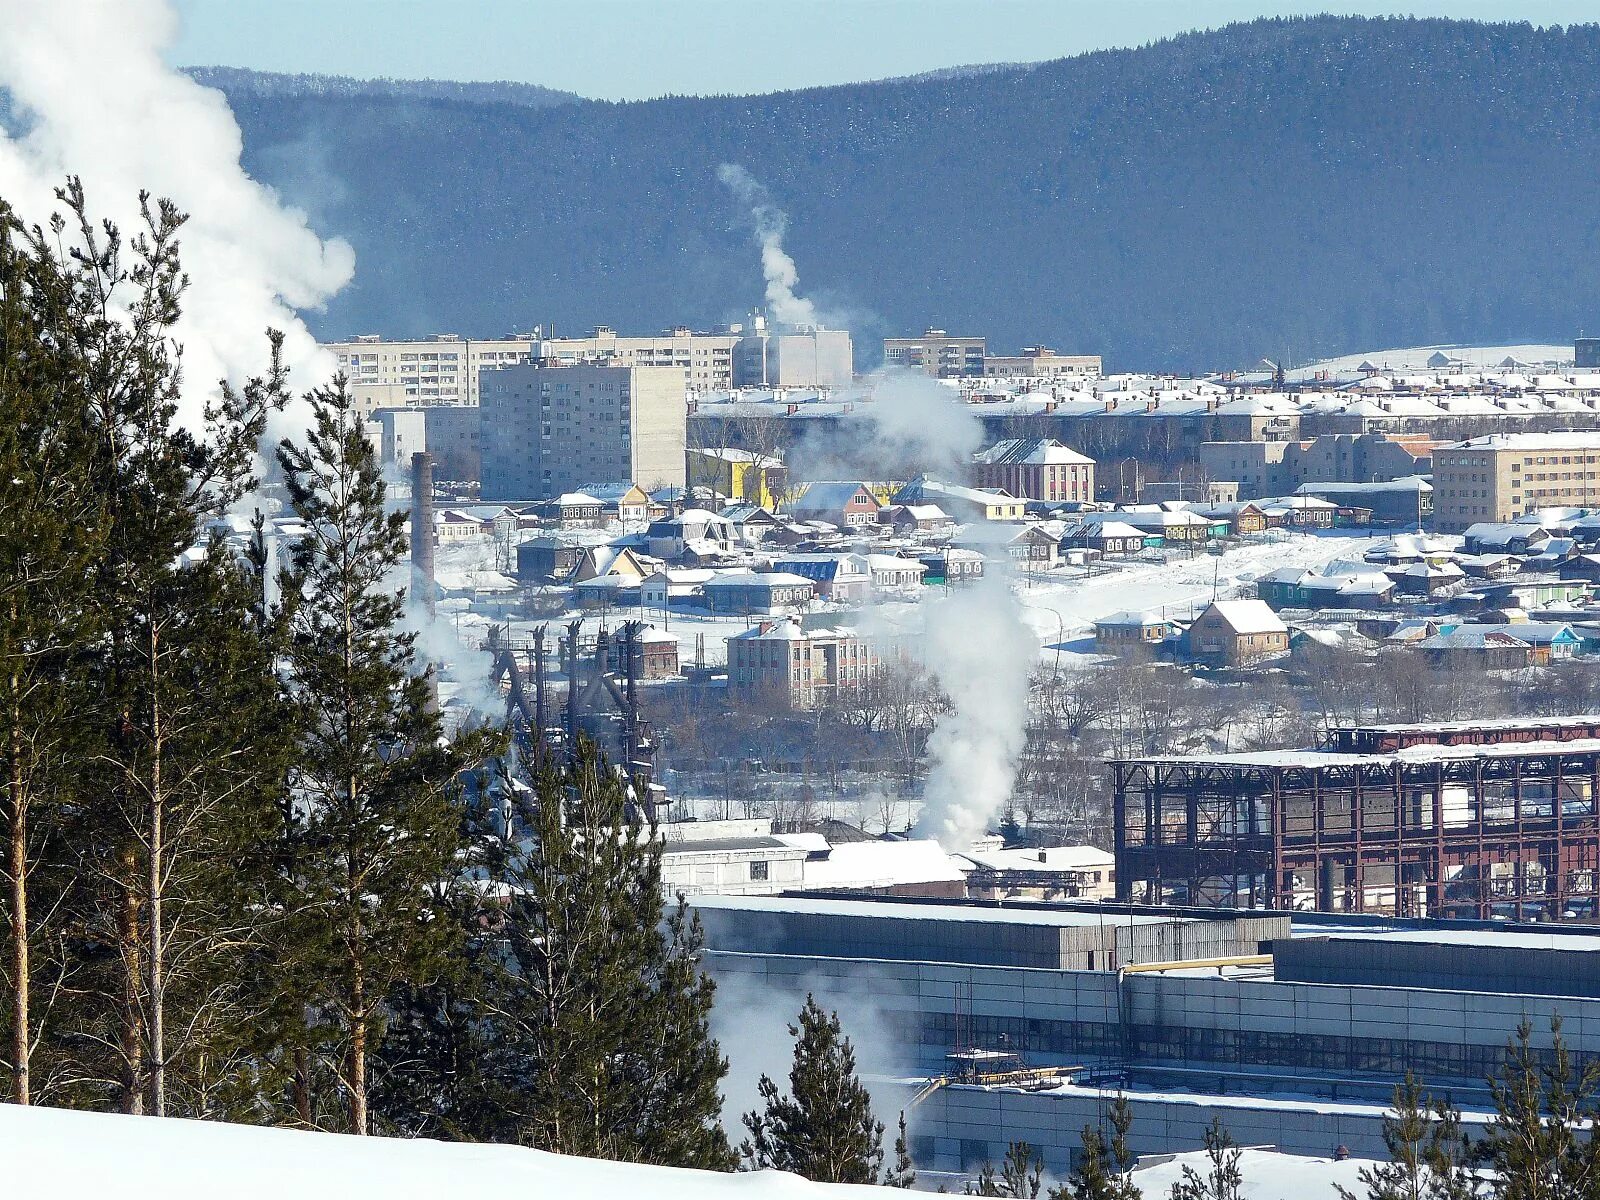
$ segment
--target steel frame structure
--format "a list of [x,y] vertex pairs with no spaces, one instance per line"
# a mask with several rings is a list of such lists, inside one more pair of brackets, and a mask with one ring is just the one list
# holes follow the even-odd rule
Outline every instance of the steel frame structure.
[[[1492,754],[1403,752],[1307,752],[1301,764],[1291,754],[1113,760],[1117,898],[1165,899],[1167,890],[1181,885],[1190,904],[1393,913],[1397,915],[1532,916],[1531,905],[1559,918],[1576,902],[1595,916],[1600,898],[1600,721],[1592,721],[1588,737],[1563,729],[1552,739],[1522,741],[1527,725],[1510,730],[1517,741],[1455,743],[1498,747]],[[1335,745],[1359,745],[1358,733],[1410,739],[1422,727],[1408,727],[1404,734],[1337,730]],[[1392,889],[1391,903],[1374,902],[1373,890]],[[1475,738],[1493,736],[1488,725],[1473,728]],[[1495,875],[1494,866],[1514,863],[1507,874]],[[1409,746],[1442,745],[1409,740]]]

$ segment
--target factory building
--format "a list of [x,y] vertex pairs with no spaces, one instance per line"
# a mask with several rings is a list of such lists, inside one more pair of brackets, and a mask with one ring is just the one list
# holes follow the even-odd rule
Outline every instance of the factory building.
[[1399,915],[1564,919],[1594,917],[1600,888],[1600,825],[1594,806],[1600,783],[1600,715],[1531,720],[1357,727],[1333,730],[1323,748],[1115,760],[1114,828],[1119,899]]
[[1100,1123],[1114,1094],[1126,1094],[1135,1113],[1130,1145],[1141,1156],[1197,1150],[1213,1116],[1220,1116],[1238,1142],[1327,1157],[1342,1145],[1354,1156],[1386,1157],[1381,1124],[1395,1082],[1410,1070],[1432,1093],[1461,1106],[1469,1132],[1485,1123],[1492,1103],[1484,1079],[1502,1068],[1504,1048],[1525,1018],[1533,1026],[1535,1046],[1549,1049],[1551,1017],[1561,1017],[1568,1048],[1577,1060],[1600,1053],[1600,938],[1575,928],[1295,913],[1256,913],[1084,903],[961,902],[799,896],[705,897],[695,901],[708,938],[707,965],[723,987],[762,995],[778,1022],[810,993],[839,1014],[882,1076],[869,1081],[883,1109],[905,1107],[918,1170],[951,1172],[1001,1160],[1010,1141],[1027,1140],[1057,1176],[1074,1166],[1082,1128]]

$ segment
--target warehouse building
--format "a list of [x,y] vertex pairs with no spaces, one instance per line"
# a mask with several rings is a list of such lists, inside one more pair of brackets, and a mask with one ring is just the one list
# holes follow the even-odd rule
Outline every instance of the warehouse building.
[[1575,928],[1296,913],[1257,913],[1082,903],[942,902],[801,895],[703,898],[695,903],[707,935],[709,969],[732,995],[759,995],[776,1028],[809,993],[838,1011],[878,1077],[869,1080],[881,1111],[905,1107],[919,1170],[957,1170],[1001,1160],[1010,1141],[1028,1140],[1056,1175],[1071,1169],[1083,1127],[1101,1122],[1113,1096],[1125,1093],[1136,1114],[1130,1142],[1139,1155],[1196,1150],[1212,1117],[1220,1115],[1238,1142],[1327,1157],[1342,1145],[1355,1156],[1383,1157],[1382,1119],[1395,1083],[1409,1070],[1436,1096],[1461,1106],[1469,1129],[1482,1125],[1492,1104],[1484,1080],[1501,1069],[1505,1046],[1525,1018],[1533,1027],[1535,1046],[1549,1050],[1551,1017],[1562,1018],[1566,1044],[1576,1058],[1600,1054],[1600,936]]

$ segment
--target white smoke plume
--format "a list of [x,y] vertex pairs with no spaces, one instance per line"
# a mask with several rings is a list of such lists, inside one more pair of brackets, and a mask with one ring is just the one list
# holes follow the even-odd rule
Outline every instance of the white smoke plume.
[[[1006,531],[995,528],[983,577],[942,595],[930,596],[921,603],[922,628],[912,653],[938,680],[952,707],[936,721],[928,746],[930,765],[918,829],[950,850],[966,850],[1002,812],[1011,796],[1028,718],[1029,677],[1040,651],[1012,585],[1011,560],[1001,540]],[[872,401],[859,405],[853,415],[871,428],[855,442],[870,447],[874,462],[892,458],[949,482],[965,483],[974,452],[982,445],[983,427],[971,408],[945,386],[911,371],[884,371],[875,378]],[[970,532],[981,535],[989,531],[980,522]]]
[[114,220],[129,237],[139,229],[138,193],[170,199],[191,218],[180,234],[182,262],[191,282],[177,334],[185,353],[182,419],[193,424],[221,378],[238,384],[266,367],[268,327],[283,331],[292,387],[300,391],[330,377],[334,368],[295,313],[319,307],[352,278],[355,255],[343,240],[322,241],[308,226],[304,214],[283,205],[272,191],[248,177],[241,164],[242,136],[223,95],[166,66],[161,55],[176,33],[176,18],[164,0],[0,0],[0,88],[10,95],[13,128],[0,128],[0,192],[25,221],[45,225],[58,206],[53,193],[69,174],[81,176],[92,215]]
[[949,850],[966,850],[1003,811],[1011,796],[1028,720],[1029,675],[1040,654],[1037,640],[1023,620],[1021,607],[1012,586],[1008,554],[1000,547],[987,561],[985,575],[927,604],[920,653],[923,663],[935,674],[951,702],[951,709],[938,720],[927,744],[930,762],[919,829]]
[[738,164],[724,163],[718,169],[718,177],[740,203],[748,207],[756,242],[760,248],[769,315],[779,324],[797,326],[815,326],[820,324],[816,308],[811,301],[797,294],[798,274],[794,261],[782,247],[788,224],[786,214],[776,206],[766,188]]

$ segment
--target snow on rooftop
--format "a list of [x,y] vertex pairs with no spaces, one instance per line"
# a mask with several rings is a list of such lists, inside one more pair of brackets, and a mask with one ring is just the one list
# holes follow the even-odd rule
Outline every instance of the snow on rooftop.
[[4,1159],[8,1189],[22,1197],[162,1196],[163,1200],[279,1200],[283,1197],[394,1200],[413,1197],[558,1197],[562,1200],[791,1200],[866,1197],[881,1189],[813,1183],[778,1172],[721,1174],[556,1155],[514,1146],[344,1135],[223,1123],[84,1112],[0,1104],[0,1159]]
[[[1360,1170],[1375,1166],[1371,1160],[1352,1159],[1341,1161],[1284,1154],[1269,1150],[1246,1149],[1241,1154],[1241,1200],[1339,1200],[1341,1186],[1356,1195],[1365,1195],[1366,1190],[1359,1177]],[[1135,1171],[1134,1178],[1147,1200],[1167,1197],[1174,1183],[1180,1180],[1185,1164],[1203,1177],[1208,1169],[1204,1152],[1192,1152],[1175,1156],[1151,1167]]]
[[964,881],[965,873],[949,853],[930,839],[913,839],[902,841],[872,841],[843,843],[831,847],[826,858],[809,860],[804,867],[804,883],[807,888],[873,888],[909,884]]
[[[1104,925],[1109,916],[1097,911],[1080,911],[1009,903],[1002,905],[950,902],[832,899],[798,896],[719,896],[705,895],[692,898],[691,902],[696,908],[773,914],[851,916],[864,918],[1048,926],[1071,928]],[[1119,911],[1109,918],[1121,925],[1187,923],[1191,918],[1175,916],[1137,915]]]

